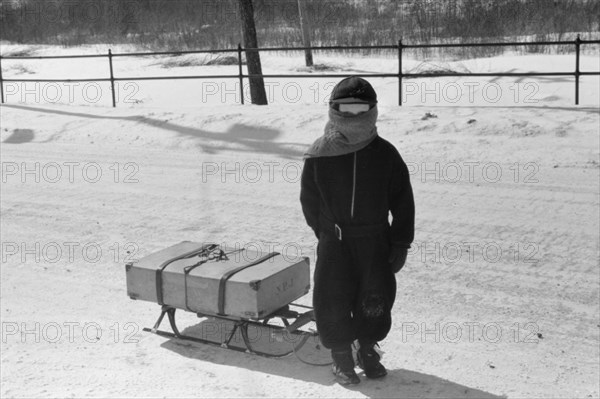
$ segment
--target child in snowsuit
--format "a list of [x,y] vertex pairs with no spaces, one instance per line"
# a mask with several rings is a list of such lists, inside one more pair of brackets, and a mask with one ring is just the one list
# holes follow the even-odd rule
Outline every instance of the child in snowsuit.
[[[343,385],[359,383],[352,353],[352,342],[359,340],[358,363],[368,378],[379,378],[388,374],[374,346],[386,337],[391,327],[391,312],[396,292],[396,282],[394,274],[402,268],[414,236],[414,200],[407,167],[395,147],[376,133],[377,97],[371,85],[360,77],[351,77],[342,80],[334,87],[330,100],[329,119],[323,136],[316,140],[306,153],[302,175],[300,200],[306,221],[318,238],[317,260],[315,269],[313,303],[317,326],[323,345],[331,350],[335,379]],[[390,211],[393,218],[391,225],[388,221]]]

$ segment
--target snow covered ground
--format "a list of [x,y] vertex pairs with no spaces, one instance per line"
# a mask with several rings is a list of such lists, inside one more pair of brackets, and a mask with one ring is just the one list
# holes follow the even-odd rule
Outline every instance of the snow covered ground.
[[[405,268],[397,275],[398,289],[393,331],[381,345],[389,375],[383,381],[367,381],[350,390],[335,384],[329,369],[308,366],[293,358],[271,359],[163,338],[140,330],[153,324],[160,310],[156,304],[129,300],[125,287],[124,263],[184,240],[246,245],[309,256],[314,266],[315,239],[303,219],[298,199],[302,152],[322,131],[326,118],[325,99],[337,79],[273,80],[272,106],[238,105],[232,81],[162,81],[129,86],[130,101],[121,99],[116,109],[110,108],[110,94],[103,85],[97,102],[91,102],[93,87],[73,86],[72,99],[66,86],[12,87],[1,110],[0,153],[2,166],[1,215],[1,397],[354,397],[479,398],[598,397],[600,365],[599,241],[600,199],[600,97],[598,78],[583,79],[581,106],[573,106],[574,85],[571,79],[452,79],[407,81],[407,106],[398,108],[396,80],[372,79],[380,98],[379,133],[397,146],[411,170],[417,208],[416,239]],[[446,63],[442,66],[472,71],[572,69],[574,56],[511,56]],[[106,64],[60,64],[59,60],[10,63],[3,61],[4,76],[76,77],[106,74]],[[161,67],[169,58],[119,63],[119,75],[219,73],[235,67]],[[349,58],[329,56],[316,60],[343,74],[396,70],[395,58]],[[301,57],[266,57],[265,72],[282,73],[301,70]],[[598,70],[598,57],[587,56],[581,61],[586,70]],[[181,315],[182,325],[193,326],[200,322],[194,315]],[[428,67],[415,60],[406,64],[411,71]],[[298,301],[310,305],[310,294]],[[457,101],[452,91],[462,89]]]

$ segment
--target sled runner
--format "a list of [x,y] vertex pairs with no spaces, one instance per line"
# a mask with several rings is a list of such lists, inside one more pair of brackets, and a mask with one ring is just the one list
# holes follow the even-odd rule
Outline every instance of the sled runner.
[[[161,336],[213,345],[268,357],[282,357],[294,353],[303,362],[315,365],[325,365],[326,351],[322,349],[316,331],[306,328],[309,324],[314,322],[314,313],[311,307],[292,302],[308,293],[310,287],[309,260],[305,257],[287,258],[276,252],[266,253],[246,248],[232,248],[211,243],[203,244],[185,241],[126,265],[127,292],[131,299],[151,301],[161,305],[161,314],[153,327],[143,329]],[[195,328],[189,328],[183,334],[176,325],[175,315],[178,309],[193,313],[204,320]],[[173,332],[158,330],[166,314]]]

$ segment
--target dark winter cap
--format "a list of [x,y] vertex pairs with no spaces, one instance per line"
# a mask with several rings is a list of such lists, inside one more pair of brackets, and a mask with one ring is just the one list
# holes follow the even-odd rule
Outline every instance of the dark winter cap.
[[344,102],[342,101],[338,101],[346,98],[356,98],[362,101],[373,104],[377,103],[377,96],[375,91],[369,82],[362,78],[355,76],[342,79],[333,89],[330,99],[330,103]]

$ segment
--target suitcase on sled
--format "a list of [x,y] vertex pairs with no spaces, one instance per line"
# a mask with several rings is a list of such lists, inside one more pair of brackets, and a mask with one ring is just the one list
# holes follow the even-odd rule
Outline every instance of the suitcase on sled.
[[185,241],[149,255],[126,265],[126,283],[128,296],[133,299],[149,301],[199,314],[223,316],[234,318],[257,320],[265,317],[289,304],[309,292],[310,286],[309,258],[305,257],[291,257],[276,253],[266,253],[251,249],[230,247],[218,245]]

